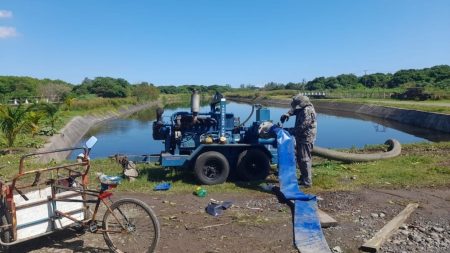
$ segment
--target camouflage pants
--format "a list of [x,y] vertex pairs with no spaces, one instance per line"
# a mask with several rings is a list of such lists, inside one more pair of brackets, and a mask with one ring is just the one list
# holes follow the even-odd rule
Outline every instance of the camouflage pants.
[[310,186],[312,186],[312,155],[311,155],[313,148],[313,144],[311,143],[304,143],[297,141],[296,144],[296,151],[297,163],[300,170],[301,175],[300,178],[300,184]]

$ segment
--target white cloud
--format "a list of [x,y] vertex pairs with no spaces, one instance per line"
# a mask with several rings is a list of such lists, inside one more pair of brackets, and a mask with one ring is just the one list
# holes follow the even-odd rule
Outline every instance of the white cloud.
[[13,27],[8,27],[0,26],[0,39],[4,38],[13,37],[17,36],[18,35],[16,29]]
[[0,10],[0,18],[11,18],[13,15],[11,11],[5,10]]

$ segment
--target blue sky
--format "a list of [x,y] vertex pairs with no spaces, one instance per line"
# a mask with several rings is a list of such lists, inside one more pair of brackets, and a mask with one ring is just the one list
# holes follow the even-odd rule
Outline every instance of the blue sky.
[[265,0],[207,1],[168,0],[150,1],[96,1],[0,0],[0,75],[13,75],[60,79],[78,84],[86,77],[108,76],[125,78],[132,83],[146,81],[157,85],[204,84],[229,84],[236,86],[247,84],[261,86],[268,82],[298,82],[316,77],[352,73],[359,75],[378,72],[394,72],[400,69],[429,67],[441,64],[450,64],[450,1],[383,0],[351,1],[269,1]]

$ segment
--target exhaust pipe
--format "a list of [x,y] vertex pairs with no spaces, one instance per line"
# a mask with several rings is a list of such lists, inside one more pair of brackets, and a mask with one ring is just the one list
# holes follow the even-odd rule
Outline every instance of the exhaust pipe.
[[193,90],[191,97],[191,111],[193,115],[193,116],[197,116],[199,112],[200,108],[200,95],[197,90]]
[[200,108],[200,95],[197,90],[193,90],[192,92],[191,99],[191,111],[193,116],[192,121],[193,124],[197,123],[197,118]]

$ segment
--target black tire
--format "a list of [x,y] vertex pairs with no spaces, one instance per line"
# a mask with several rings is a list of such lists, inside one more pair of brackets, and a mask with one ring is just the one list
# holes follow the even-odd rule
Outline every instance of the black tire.
[[[5,243],[9,243],[11,240],[11,228],[5,228],[1,230],[1,240]],[[2,207],[0,207],[0,225],[5,225],[9,224],[6,214],[6,210]],[[9,246],[0,246],[1,252],[5,252],[5,253],[9,252]]]
[[269,174],[270,170],[270,159],[262,150],[258,149],[248,149],[250,150],[245,150],[241,152],[238,159],[237,170],[237,174],[240,179],[247,181],[251,181],[262,180],[266,179]]
[[213,151],[209,151],[202,154],[196,159],[194,172],[195,172],[196,177],[201,184],[209,185],[220,184],[225,182],[228,177],[230,170],[229,164],[227,159],[221,153]]
[[[136,199],[121,199],[111,205],[111,209],[114,214],[113,216],[109,210],[107,210],[103,218],[103,229],[110,230],[110,232],[103,232],[104,238],[110,250],[117,253],[128,252],[154,252],[159,241],[160,233],[160,225],[153,211],[148,205],[141,201]],[[114,216],[115,216],[119,219],[121,224],[127,228],[124,231]],[[111,232],[112,229],[119,232],[117,233]]]

